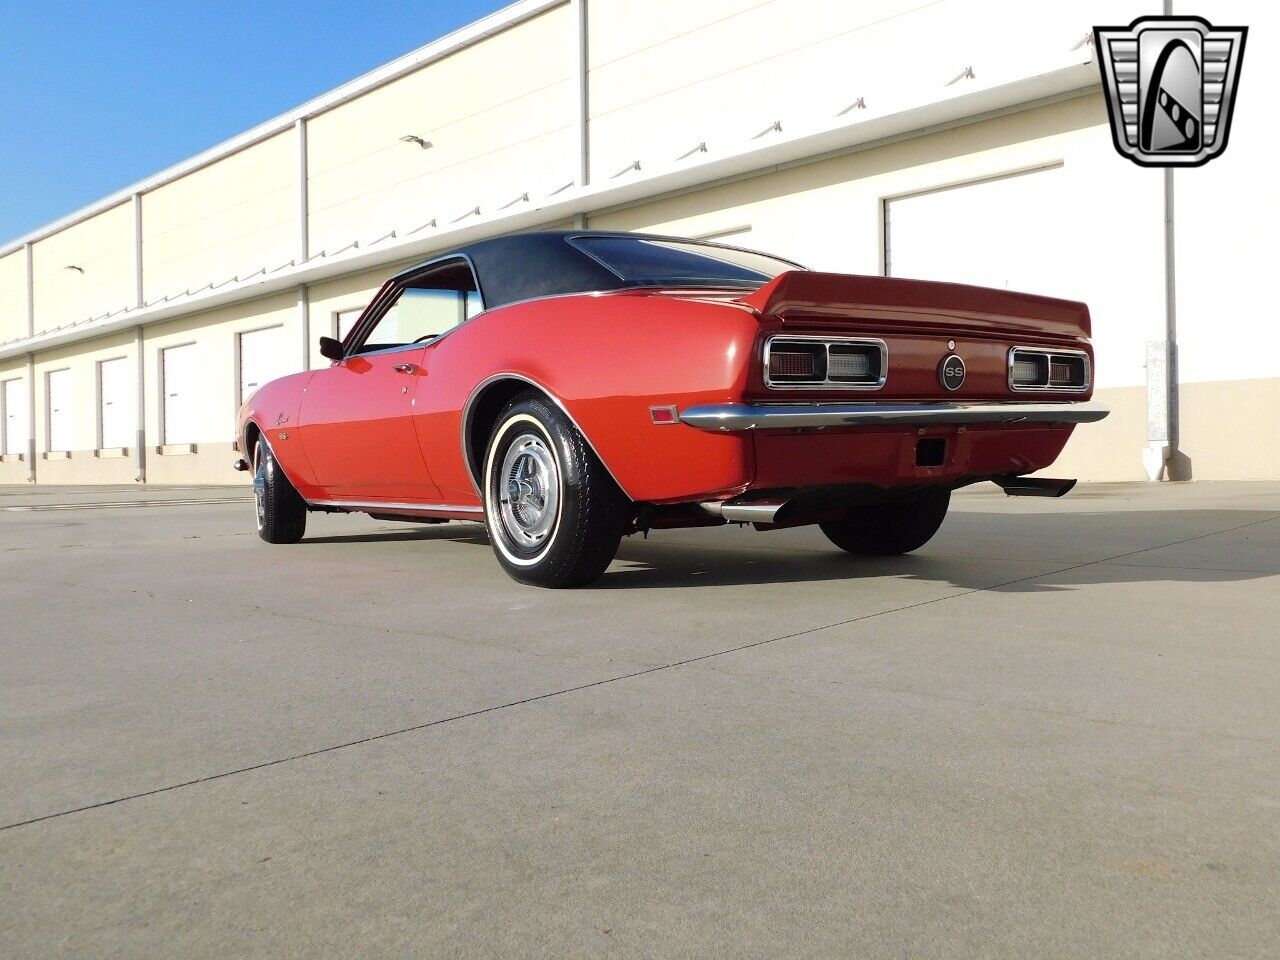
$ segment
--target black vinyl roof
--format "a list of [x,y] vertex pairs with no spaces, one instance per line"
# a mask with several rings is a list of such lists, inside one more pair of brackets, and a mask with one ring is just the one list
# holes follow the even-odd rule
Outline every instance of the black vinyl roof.
[[[518,301],[539,297],[631,288],[644,284],[621,276],[569,241],[573,238],[599,237],[703,244],[683,238],[635,233],[581,230],[559,230],[511,234],[486,239],[434,257],[401,273],[396,279],[405,280],[429,266],[459,257],[467,258],[473,267],[486,310]],[[707,243],[708,247],[725,246]]]

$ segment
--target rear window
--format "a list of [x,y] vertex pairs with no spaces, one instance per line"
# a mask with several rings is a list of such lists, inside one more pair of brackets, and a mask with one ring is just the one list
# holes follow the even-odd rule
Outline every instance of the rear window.
[[620,236],[582,236],[569,238],[569,242],[595,259],[622,279],[640,286],[703,285],[757,286],[784,272],[803,268],[796,264],[763,254],[692,241],[659,240]]

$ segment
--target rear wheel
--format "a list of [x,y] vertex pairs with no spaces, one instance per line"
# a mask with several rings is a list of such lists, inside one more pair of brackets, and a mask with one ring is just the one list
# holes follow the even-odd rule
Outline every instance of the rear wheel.
[[275,544],[298,543],[305,533],[307,508],[305,503],[280,468],[269,446],[259,439],[255,452],[254,492],[259,536],[266,542]]
[[950,497],[950,490],[934,490],[913,495],[910,499],[887,504],[850,507],[844,520],[820,523],[820,528],[832,543],[851,554],[887,556],[903,554],[917,549],[929,541],[940,527],[946,515]]
[[520,582],[549,587],[577,587],[597,580],[615,556],[626,518],[626,499],[567,415],[543,396],[531,392],[517,396],[502,410],[489,440],[484,465],[484,503],[486,522],[494,552],[506,572]]

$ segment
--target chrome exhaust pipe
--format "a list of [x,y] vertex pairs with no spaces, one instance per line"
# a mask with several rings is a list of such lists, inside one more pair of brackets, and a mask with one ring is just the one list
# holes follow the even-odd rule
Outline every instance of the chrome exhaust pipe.
[[771,524],[788,501],[757,501],[745,502],[723,501],[701,502],[700,507],[711,515],[719,517],[731,522]]

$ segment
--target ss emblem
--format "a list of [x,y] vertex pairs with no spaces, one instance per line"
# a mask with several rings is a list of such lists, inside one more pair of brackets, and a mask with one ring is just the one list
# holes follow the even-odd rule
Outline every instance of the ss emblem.
[[943,359],[939,365],[938,372],[938,377],[941,384],[948,391],[958,390],[964,383],[966,372],[964,361],[957,355],[951,354]]

